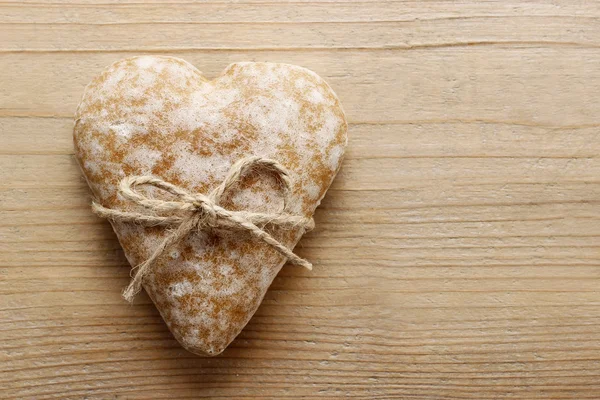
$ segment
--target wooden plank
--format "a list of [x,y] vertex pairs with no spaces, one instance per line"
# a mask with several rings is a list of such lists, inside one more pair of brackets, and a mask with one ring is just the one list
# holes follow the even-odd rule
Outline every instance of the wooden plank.
[[[221,52],[173,53],[197,65],[209,78],[218,75],[229,63],[246,59],[257,61],[290,62],[310,68],[324,77],[344,101],[346,113],[352,123],[395,122],[492,122],[537,126],[597,127],[600,105],[595,99],[600,89],[600,52],[593,49],[535,46],[491,46],[401,51],[296,52],[292,51],[260,53]],[[86,84],[107,65],[121,58],[137,54],[133,53],[90,54],[83,57],[78,54],[8,54],[1,56],[5,62],[4,73],[8,76],[20,76],[24,79],[6,81],[0,94],[0,116],[53,116],[72,118]],[[363,57],[376,62],[363,63]]]
[[[419,120],[403,122],[351,123],[349,129],[349,144],[347,154],[350,159],[383,157],[412,158],[482,157],[489,158],[503,157],[520,158],[593,158],[598,152],[587,144],[598,139],[598,128],[595,124],[587,125],[567,125],[547,126],[537,123],[525,124],[479,120],[461,121],[449,119],[442,121],[431,121]],[[3,133],[0,153],[8,155],[66,155],[73,154],[73,143],[72,139],[73,117],[46,118],[42,117],[0,117],[0,129]]]
[[[489,159],[484,157],[406,158],[383,158],[385,162],[376,158],[347,159],[334,188],[344,190],[369,190],[392,191],[422,186],[423,179],[436,184],[460,179],[461,185],[468,186],[487,184],[496,184],[498,188],[507,183],[556,184],[565,181],[598,184],[596,177],[600,174],[600,160],[594,157],[540,158],[519,158],[501,157]],[[37,186],[41,175],[45,179],[45,187],[71,187],[80,185],[83,180],[76,162],[72,156],[56,155],[4,155],[0,161],[0,168],[8,175],[0,184],[0,188],[29,188]],[[509,179],[505,176],[498,176],[494,173],[501,168],[513,168]]]
[[[353,35],[347,35],[345,23],[302,23],[306,28],[301,36],[297,35],[297,28],[286,23],[257,24],[253,23],[215,24],[186,24],[182,23],[164,24],[147,23],[106,25],[84,25],[85,29],[76,24],[0,24],[0,34],[3,38],[0,48],[0,52],[59,52],[124,51],[217,50],[361,49],[401,49],[451,47],[459,45],[514,44],[520,42],[525,43],[597,48],[594,35],[597,30],[597,21],[593,19],[557,17],[531,17],[522,18],[498,18],[480,17],[407,22],[385,21],[373,23],[367,22],[352,22]],[[416,30],[420,31],[417,39],[411,33]],[[477,29],[484,24],[488,28],[484,31]]]
[[362,2],[359,6],[353,2],[336,1],[335,12],[331,12],[331,5],[326,2],[233,2],[179,2],[176,7],[168,7],[169,2],[88,2],[70,3],[68,8],[42,2],[28,3],[23,2],[16,7],[14,3],[0,2],[0,23],[9,24],[64,24],[83,25],[108,24],[112,25],[150,23],[161,24],[260,23],[285,23],[294,24],[315,23],[398,22],[407,22],[452,19],[466,19],[476,17],[511,19],[537,17],[592,19],[600,18],[600,10],[592,3],[575,3],[563,0],[550,3],[535,1],[473,2],[462,3],[443,1],[429,1],[426,8],[420,2],[404,1],[384,1]]

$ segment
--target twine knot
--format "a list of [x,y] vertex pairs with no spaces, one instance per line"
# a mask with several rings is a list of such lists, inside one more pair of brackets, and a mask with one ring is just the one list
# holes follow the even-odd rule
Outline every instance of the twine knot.
[[[198,193],[192,194],[177,186],[153,176],[131,176],[123,178],[119,185],[119,193],[124,199],[144,207],[148,213],[138,213],[106,208],[95,202],[91,205],[93,210],[98,216],[117,222],[131,222],[146,226],[163,226],[175,229],[159,245],[148,259],[133,268],[131,272],[132,279],[122,296],[130,303],[141,288],[143,279],[160,256],[169,248],[182,240],[195,230],[218,229],[247,232],[254,238],[268,245],[294,264],[299,265],[311,270],[312,264],[298,256],[263,229],[268,225],[289,229],[303,228],[305,232],[314,229],[314,219],[288,213],[289,196],[292,187],[288,172],[281,164],[274,160],[254,156],[240,160],[232,166],[223,182],[208,195]],[[250,170],[273,173],[281,185],[283,193],[283,209],[278,213],[261,213],[245,211],[231,211],[220,206],[221,197]],[[175,200],[165,200],[150,198],[138,192],[136,188],[143,185],[152,186],[175,196]]]

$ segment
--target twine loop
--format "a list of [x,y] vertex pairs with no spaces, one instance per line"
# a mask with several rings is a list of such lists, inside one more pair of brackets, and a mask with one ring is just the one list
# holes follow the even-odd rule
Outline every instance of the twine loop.
[[[123,297],[130,302],[141,289],[143,279],[157,260],[168,248],[184,239],[195,230],[218,229],[247,232],[254,238],[268,245],[282,255],[290,262],[312,270],[312,264],[306,260],[299,257],[263,229],[268,225],[290,229],[302,228],[305,232],[314,229],[314,220],[310,218],[288,213],[289,196],[292,188],[288,171],[281,164],[274,160],[253,156],[239,161],[232,166],[223,182],[208,195],[198,193],[192,194],[180,187],[153,176],[130,176],[123,178],[119,185],[119,193],[124,199],[146,208],[144,213],[131,212],[107,208],[95,202],[92,203],[92,209],[99,216],[115,222],[128,222],[146,226],[164,226],[173,229],[159,245],[148,259],[133,268],[131,272],[132,280],[123,293]],[[284,201],[282,210],[278,213],[263,213],[228,210],[220,206],[221,197],[243,178],[241,177],[251,171],[274,174],[281,186]],[[151,198],[137,191],[138,186],[151,186],[173,195],[176,200],[166,200]]]

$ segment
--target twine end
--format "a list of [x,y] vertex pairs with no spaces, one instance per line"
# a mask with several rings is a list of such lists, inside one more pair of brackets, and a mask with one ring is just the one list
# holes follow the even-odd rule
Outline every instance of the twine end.
[[122,297],[129,303],[133,303],[133,301],[135,297],[139,292],[139,288],[135,288],[133,284],[130,284],[122,293]]

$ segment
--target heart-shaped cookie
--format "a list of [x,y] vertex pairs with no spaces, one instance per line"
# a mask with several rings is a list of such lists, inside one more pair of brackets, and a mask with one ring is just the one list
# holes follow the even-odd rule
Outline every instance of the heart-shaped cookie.
[[[294,214],[311,217],[339,169],[347,141],[345,116],[339,101],[332,89],[315,73],[294,65],[252,62],[231,64],[217,79],[208,80],[194,67],[183,60],[171,57],[143,56],[123,60],[113,64],[87,86],[77,111],[74,138],[77,159],[97,201],[106,208],[135,211],[139,208],[118,194],[118,185],[123,178],[136,175],[152,175],[192,193],[208,193],[220,184],[232,166],[240,159],[255,156],[276,160],[288,170],[292,185],[287,209]],[[191,234],[167,249],[145,276],[143,285],[177,340],[192,353],[214,355],[222,352],[244,327],[258,307],[271,283],[285,262],[285,258],[265,244],[239,232],[202,230]],[[221,200],[221,206],[230,210],[269,212],[281,210],[283,198],[276,178],[267,174],[249,174]],[[165,227],[145,227],[134,223],[112,221],[113,226],[130,264],[134,266],[146,260],[169,233]],[[290,230],[274,228],[269,233],[288,248],[293,248],[304,232],[301,228]],[[166,194],[151,187],[145,193],[148,197],[163,198]]]

